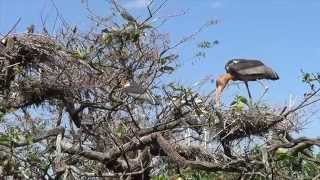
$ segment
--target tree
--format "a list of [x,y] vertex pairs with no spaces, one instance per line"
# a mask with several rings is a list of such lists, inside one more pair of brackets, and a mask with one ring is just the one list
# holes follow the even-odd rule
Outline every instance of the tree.
[[244,104],[236,106],[243,98],[237,96],[232,106],[224,109],[213,109],[212,94],[201,95],[192,89],[175,83],[161,83],[161,78],[173,72],[177,67],[178,55],[170,51],[186,40],[171,45],[166,35],[161,33],[151,21],[165,2],[161,2],[154,8],[148,7],[149,16],[142,20],[137,19],[115,1],[111,1],[114,16],[109,18],[93,17],[98,26],[86,34],[77,28],[69,26],[63,28],[59,34],[52,35],[33,33],[9,34],[3,38],[0,50],[1,127],[2,133],[0,137],[0,173],[2,177],[9,176],[19,179],[129,179],[204,178],[255,179],[308,178],[319,176],[319,158],[312,153],[311,146],[320,145],[319,139],[298,138],[294,139],[290,135],[301,121],[302,110],[319,101],[318,97],[320,89],[313,83],[320,79],[305,78],[307,83],[312,83],[310,93],[306,94],[303,101],[295,106],[275,108],[270,105],[256,104],[248,107]]

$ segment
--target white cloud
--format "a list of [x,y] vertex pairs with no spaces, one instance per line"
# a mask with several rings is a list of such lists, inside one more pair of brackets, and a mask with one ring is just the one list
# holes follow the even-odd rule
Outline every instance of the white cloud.
[[215,2],[212,2],[210,6],[215,9],[223,7],[222,6],[222,2],[218,1],[213,1]]
[[150,1],[151,0],[129,0],[125,5],[126,8],[133,9],[146,8]]

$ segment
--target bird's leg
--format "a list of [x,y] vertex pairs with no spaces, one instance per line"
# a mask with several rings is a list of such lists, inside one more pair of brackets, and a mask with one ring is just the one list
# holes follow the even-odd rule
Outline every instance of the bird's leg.
[[245,83],[246,87],[249,97],[250,101],[252,101],[252,97],[249,89],[248,82],[247,81],[243,82]]
[[249,89],[248,82],[248,81],[243,82],[245,83],[249,98],[249,105],[248,103],[249,108],[251,108],[253,104],[251,93]]
[[264,81],[257,81],[259,84],[263,86],[264,90],[263,94],[261,95],[258,101],[258,105],[262,99],[268,91],[269,89],[269,87],[262,82]]

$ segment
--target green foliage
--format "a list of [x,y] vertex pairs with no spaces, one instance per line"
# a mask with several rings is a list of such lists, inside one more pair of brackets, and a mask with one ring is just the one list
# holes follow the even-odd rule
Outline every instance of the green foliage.
[[18,142],[22,139],[22,136],[18,129],[14,127],[12,127],[9,131],[7,135],[9,140],[9,141],[17,143]]
[[251,154],[256,155],[261,154],[261,146],[257,145],[255,145],[250,151]]
[[199,52],[197,52],[195,56],[195,57],[200,58],[205,58],[206,57],[206,53],[201,51]]
[[23,133],[17,128],[13,127],[9,129],[8,132],[5,133],[0,135],[0,144],[8,146],[12,144],[13,143],[17,143],[26,142],[28,144],[32,144],[33,142],[33,138],[32,134],[28,133]]
[[9,111],[5,105],[6,104],[0,103],[0,122],[2,122],[7,112]]
[[88,56],[90,52],[88,49],[81,48],[77,48],[77,50],[73,52],[72,57],[76,59],[80,59],[85,60]]
[[[270,157],[269,161],[276,170],[279,175],[280,172],[281,176],[280,177],[286,177],[294,179],[300,178],[307,179],[312,179],[320,173],[320,166],[316,162],[305,160],[305,156],[300,153],[294,156],[288,154],[288,151],[280,148],[276,152],[274,157]],[[156,180],[163,180],[176,179],[180,178],[186,180],[198,180],[225,179],[227,180],[238,179],[241,175],[237,173],[219,172],[210,172],[206,171],[194,170],[188,168],[186,169],[181,169],[177,175],[177,171],[168,170],[167,175],[162,175],[156,176],[151,179]],[[255,146],[250,152],[258,157],[262,155],[261,150],[261,146]],[[264,179],[260,176],[254,176],[253,179]],[[314,156],[319,157],[319,154]],[[276,173],[275,176],[279,177]],[[320,158],[316,158],[319,160]],[[273,163],[270,162],[273,161]]]
[[[309,161],[303,154],[299,153],[296,155],[291,155],[286,148],[279,148],[276,152],[275,156],[277,169],[280,172],[284,175],[290,177],[294,178],[303,177],[303,179],[311,179],[318,175],[320,172],[320,168],[319,163],[318,163],[314,161]],[[319,158],[315,158],[318,160],[319,162]]]
[[278,148],[275,153],[275,157],[276,159],[281,161],[282,160],[290,159],[291,157],[289,154],[289,153],[288,149],[284,148]]
[[112,41],[112,34],[108,33],[103,33],[102,36],[102,40],[105,45],[109,45]]
[[201,48],[208,49],[206,48],[211,48],[215,45],[216,45],[220,42],[216,40],[216,41],[211,42],[207,41],[203,41],[198,44],[198,47]]
[[170,54],[170,55],[163,57],[160,58],[160,64],[163,65],[170,63],[174,61],[178,58],[178,55],[174,54]]
[[156,176],[152,177],[152,180],[168,180],[170,179],[166,176],[160,175],[161,176]]
[[28,144],[31,145],[33,142],[33,135],[29,133],[25,136],[25,137]]
[[151,29],[154,27],[151,25],[146,23],[144,24],[141,26],[140,25],[140,30],[144,30]]
[[167,73],[171,73],[176,69],[170,66],[162,66],[159,70],[160,72]]
[[302,82],[309,83],[316,81],[318,81],[319,83],[320,77],[320,73],[306,73],[302,71],[302,76],[303,74],[302,78]]
[[24,70],[23,66],[19,65],[15,65],[13,69],[14,69],[14,70],[17,74],[21,74],[25,71]]
[[11,140],[10,141],[10,137],[6,134],[2,135],[0,135],[0,144],[7,145],[9,145]]
[[313,177],[317,176],[320,172],[319,164],[317,164],[313,162],[307,161],[303,161],[302,164],[303,162],[302,166],[303,164],[303,172],[302,170],[303,177]]
[[7,146],[11,144],[12,143],[18,143],[21,139],[22,137],[18,130],[19,129],[14,128],[11,128],[8,133],[0,135],[0,144],[7,145]]
[[177,60],[178,56],[174,54],[170,54],[170,55],[163,57],[162,57],[159,59],[161,67],[160,67],[159,71],[165,73],[169,73],[169,74],[173,72],[177,68],[172,65],[170,65],[173,61]]
[[311,74],[309,73],[303,73],[302,83],[303,82],[308,83],[312,81],[311,76]]
[[[244,173],[258,172],[264,175],[269,173],[270,168],[295,180],[298,175],[309,178],[319,174],[319,167],[316,162],[311,162],[301,155],[293,156],[285,148],[270,153],[264,145],[270,142],[259,143],[263,145],[248,149],[250,154],[246,157],[241,152],[245,149],[240,148],[237,159],[224,158],[219,140],[225,135],[226,139],[233,136],[235,141],[248,137],[253,135],[264,137],[270,129],[257,128],[259,132],[254,131],[257,126],[250,126],[242,119],[257,120],[256,116],[245,118],[239,115],[263,109],[267,112],[274,107],[254,104],[242,96],[236,96],[231,104],[231,110],[219,112],[212,108],[212,95],[202,96],[191,88],[175,84],[163,84],[162,74],[174,72],[178,68],[177,56],[172,52],[180,43],[172,45],[165,34],[159,33],[158,24],[150,25],[157,17],[151,17],[145,21],[140,18],[136,19],[123,9],[115,6],[112,13],[121,15],[123,19],[94,18],[99,27],[95,27],[86,34],[66,28],[57,39],[49,37],[55,46],[47,46],[48,42],[33,45],[34,41],[46,39],[45,36],[25,44],[21,40],[22,50],[9,55],[18,55],[3,65],[6,76],[3,87],[8,87],[3,92],[3,101],[7,101],[0,109],[0,120],[8,113],[10,108],[15,110],[15,122],[11,125],[3,123],[7,131],[0,135],[0,143],[7,152],[3,151],[3,164],[8,172],[17,169],[22,169],[28,173],[29,179],[37,179],[44,178],[59,179],[56,174],[63,173],[64,178],[74,172],[76,179],[87,178],[88,174],[97,177],[104,173],[121,175],[130,174],[140,171],[158,173],[152,180],[181,180],[240,179],[240,173],[218,172],[207,166],[208,171],[187,168],[179,169],[173,161],[165,156],[165,148],[155,140],[153,133],[157,137],[163,136],[175,148],[182,148],[178,153],[189,161],[211,162],[222,167],[238,168]],[[159,96],[160,103],[154,106],[127,100],[122,82],[141,80],[151,95],[155,94]],[[195,142],[205,142],[208,148],[206,154],[202,154],[202,148],[189,149],[179,144],[186,142],[185,129],[189,128],[197,131],[198,126],[200,130],[208,130],[210,138],[200,135],[194,136]],[[40,141],[36,133],[53,128],[58,126],[65,126],[61,153],[58,138],[50,136]],[[194,57],[202,58],[206,57],[205,51],[220,42],[204,40],[197,45],[200,50]],[[320,74],[304,73],[303,82],[310,84],[319,82]],[[40,105],[48,112],[48,117],[41,115],[40,122],[49,121],[41,125],[33,123],[42,110],[33,110]],[[83,120],[79,131],[71,124],[66,124],[67,119],[74,122]],[[12,69],[15,74],[11,75],[6,66],[14,61],[19,62]],[[154,168],[152,161],[159,158],[159,169]],[[138,122],[139,128],[131,127],[130,120]],[[225,122],[213,124],[220,115]],[[233,152],[237,151],[235,143],[230,143]],[[110,29],[99,31],[102,25]],[[217,24],[217,21],[210,21],[207,25]],[[14,92],[16,96],[12,103],[11,96]],[[127,140],[143,140],[138,143]],[[122,151],[111,152],[114,148]],[[188,119],[198,121],[193,124]],[[230,114],[231,122],[226,120]],[[136,166],[137,162],[144,167]],[[235,164],[231,161],[240,160]],[[27,35],[26,40],[33,35]],[[217,146],[216,150],[210,149]],[[197,33],[189,37],[193,38]],[[240,162],[245,158],[246,162]],[[182,43],[189,39],[185,38]]]
[[237,173],[215,172],[211,172],[200,170],[195,170],[188,168],[184,169],[180,169],[177,173],[177,169],[175,168],[169,168],[171,169],[167,169],[167,173],[165,173],[165,174],[152,177],[152,180],[216,180],[228,180],[236,179],[241,175]]
[[315,89],[315,86],[320,84],[320,73],[307,73],[303,71],[301,71],[302,75],[302,82],[305,83],[310,86],[310,89],[313,90]]
[[5,117],[6,113],[2,111],[0,111],[0,122],[2,122],[4,117]]
[[122,138],[125,134],[127,130],[127,126],[126,125],[121,123],[115,130],[115,133],[117,137]]
[[233,110],[237,112],[240,112],[244,110],[245,106],[250,106],[248,105],[248,101],[245,97],[237,95],[231,103],[232,104],[230,104]]
[[[206,41],[207,40],[200,42],[197,46],[199,47],[197,48],[203,49],[207,49],[211,48],[219,43],[217,40],[212,42]],[[206,56],[206,52],[202,51],[200,51],[196,53],[195,56],[197,58],[205,58]]]
[[217,173],[212,173],[204,171],[197,171],[189,169],[187,169],[182,171],[182,177],[183,175],[184,179],[197,180],[209,180],[215,178],[217,178]]

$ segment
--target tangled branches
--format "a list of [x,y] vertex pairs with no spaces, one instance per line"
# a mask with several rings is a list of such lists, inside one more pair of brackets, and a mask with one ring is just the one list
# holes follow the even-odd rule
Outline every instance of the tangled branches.
[[[243,178],[250,177],[279,177],[277,161],[285,155],[289,156],[302,153],[310,162],[319,163],[308,151],[314,145],[319,146],[319,139],[294,139],[289,135],[297,129],[296,124],[301,120],[298,111],[320,100],[316,98],[320,90],[313,90],[298,106],[276,110],[269,106],[258,105],[243,109],[230,108],[222,110],[212,108],[212,95],[201,95],[192,89],[173,83],[167,84],[162,82],[163,77],[171,73],[177,68],[178,56],[170,50],[185,41],[171,45],[164,34],[160,33],[150,21],[158,10],[152,11],[148,5],[149,16],[140,22],[112,0],[115,14],[122,18],[121,25],[118,20],[98,18],[94,19],[105,26],[86,33],[80,32],[76,27],[64,29],[56,36],[43,35],[34,33],[23,34],[9,34],[0,45],[0,104],[2,132],[0,136],[0,175],[12,175],[17,178],[44,179],[62,178],[91,179],[113,178],[150,179],[152,175],[158,175],[155,168],[159,163],[172,165],[177,169],[203,170],[209,172],[224,172],[235,173]],[[255,147],[250,146],[254,138],[259,139],[254,142]]]

